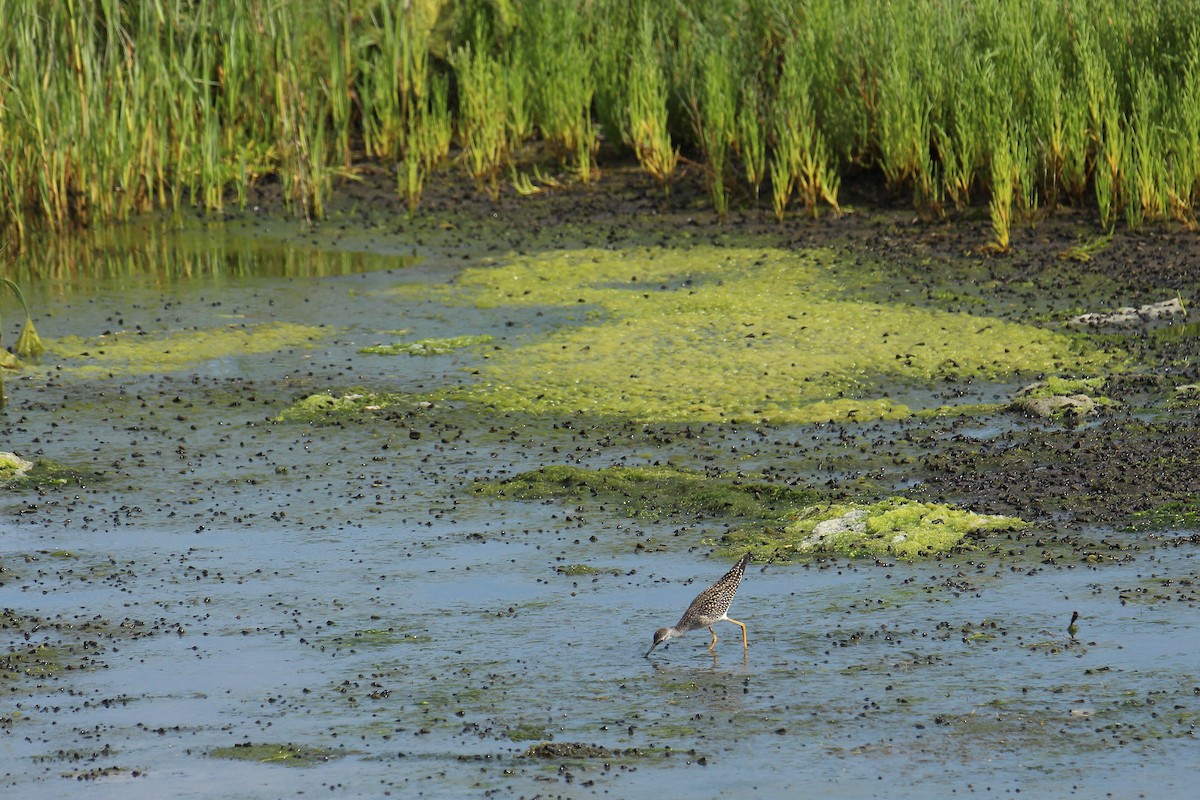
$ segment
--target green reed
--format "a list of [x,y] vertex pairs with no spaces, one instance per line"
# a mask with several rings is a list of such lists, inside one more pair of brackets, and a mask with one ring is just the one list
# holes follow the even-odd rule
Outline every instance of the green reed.
[[592,48],[588,39],[592,24],[607,25],[610,21],[588,19],[582,5],[556,0],[527,0],[524,4],[523,26],[519,39],[525,51],[520,62],[530,71],[527,85],[532,88],[533,119],[542,138],[563,162],[574,156],[581,179],[586,183],[592,176],[592,158],[597,146],[596,129],[592,121],[592,103],[595,92],[595,78],[592,68]]
[[767,139],[763,115],[762,103],[755,85],[751,83],[743,88],[742,100],[737,112],[736,123],[738,146],[747,183],[752,191],[756,208],[757,207],[762,183],[767,175]]
[[1194,228],[1197,224],[1196,206],[1200,196],[1200,47],[1194,47],[1187,57],[1183,76],[1179,85],[1172,90],[1172,97],[1168,103],[1169,113],[1169,123],[1164,130],[1170,131],[1175,143],[1174,156],[1170,161],[1167,194],[1172,216]]
[[728,39],[715,35],[706,42],[698,69],[697,84],[689,100],[694,128],[702,150],[706,166],[706,179],[710,198],[719,218],[724,219],[728,209],[728,195],[726,189],[726,169],[731,142],[734,138],[737,102],[733,77],[733,64]]
[[648,10],[644,9],[638,27],[637,47],[628,79],[628,116],[624,128],[624,137],[633,150],[642,168],[662,187],[667,195],[679,161],[679,151],[673,144],[668,124],[668,103],[666,79],[655,44],[654,21]]
[[774,109],[775,116],[773,124],[774,146],[771,165],[773,204],[777,219],[781,220],[794,190],[812,217],[816,217],[820,201],[824,201],[836,210],[838,206],[837,197],[840,181],[824,135],[818,125],[814,104],[813,82],[809,73],[810,66],[803,40],[793,40],[788,47],[782,66]]
[[[754,204],[764,181],[778,217],[797,195],[810,211],[831,200],[846,169],[874,172],[924,216],[979,215],[985,202],[996,226],[1050,213],[1063,204],[1087,208],[1107,227],[1118,221],[1135,227],[1173,218],[1194,226],[1200,194],[1200,22],[1196,0],[1133,4],[1112,0],[1062,0],[1034,5],[991,0],[913,0],[884,4],[869,0],[590,0],[578,4],[553,0],[333,0],[325,4],[246,0],[174,3],[163,0],[0,0],[0,234],[19,242],[36,226],[56,230],[187,205],[214,210],[245,202],[251,185],[271,177],[297,215],[319,218],[339,176],[352,176],[367,160],[398,167],[397,192],[414,206],[456,144],[463,167],[493,193],[514,152],[524,161],[557,160],[593,180],[597,157],[633,160],[664,189],[677,177],[679,160],[698,164],[718,216],[737,203]],[[802,92],[785,86],[791,59],[805,79]]]
[[502,63],[487,52],[481,35],[477,35],[475,42],[459,48],[452,58],[459,89],[459,123],[464,162],[467,172],[481,189],[486,189],[494,200],[499,197],[498,175],[509,157],[505,127],[507,102],[506,97],[506,82]]

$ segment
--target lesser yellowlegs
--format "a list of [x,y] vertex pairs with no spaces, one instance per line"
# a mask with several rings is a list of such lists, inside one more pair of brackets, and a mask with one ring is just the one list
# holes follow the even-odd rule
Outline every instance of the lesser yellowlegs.
[[645,654],[647,658],[658,645],[692,630],[707,627],[712,635],[712,641],[709,646],[710,651],[714,650],[718,637],[712,627],[716,622],[724,620],[734,623],[741,628],[744,650],[748,649],[748,643],[745,624],[727,616],[727,612],[742,579],[745,567],[750,559],[750,555],[746,554],[717,582],[702,592],[694,599],[675,626],[661,628],[655,632],[652,647]]

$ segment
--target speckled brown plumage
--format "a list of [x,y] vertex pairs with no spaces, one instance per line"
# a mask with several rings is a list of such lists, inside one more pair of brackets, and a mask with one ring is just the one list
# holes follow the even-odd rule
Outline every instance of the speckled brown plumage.
[[729,621],[739,626],[742,632],[744,649],[748,649],[746,626],[742,623],[729,617],[727,613],[742,579],[745,568],[750,559],[750,555],[746,554],[717,582],[699,594],[692,602],[674,627],[660,629],[655,633],[653,643],[646,657],[661,643],[695,629],[707,627],[713,637],[709,649],[714,649],[718,639],[711,626],[720,620]]

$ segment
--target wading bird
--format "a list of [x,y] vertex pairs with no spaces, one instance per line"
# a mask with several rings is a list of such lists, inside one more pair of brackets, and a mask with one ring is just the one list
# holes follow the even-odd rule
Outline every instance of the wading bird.
[[727,616],[727,612],[742,579],[745,567],[751,558],[747,553],[717,582],[702,592],[694,599],[675,626],[661,628],[655,632],[652,646],[644,656],[648,657],[658,645],[692,630],[707,627],[712,635],[712,640],[708,650],[713,651],[718,639],[712,627],[716,622],[724,620],[738,625],[742,632],[744,650],[748,650],[748,643],[745,624]]

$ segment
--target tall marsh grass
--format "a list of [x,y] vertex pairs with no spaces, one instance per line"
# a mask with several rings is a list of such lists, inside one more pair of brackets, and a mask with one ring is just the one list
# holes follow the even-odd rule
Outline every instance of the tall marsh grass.
[[627,89],[628,94],[627,117],[623,126],[624,139],[633,150],[643,170],[656,180],[667,195],[678,164],[679,150],[674,146],[669,128],[667,82],[656,41],[654,21],[648,10],[643,9],[637,32],[635,56],[629,70]]
[[54,230],[188,205],[213,210],[247,202],[249,186],[273,180],[296,214],[319,219],[337,182],[371,159],[397,169],[397,192],[416,210],[424,189],[447,160],[455,160],[493,197],[501,191],[498,175],[517,160],[552,159],[587,181],[597,176],[597,158],[632,158],[665,190],[679,176],[678,163],[700,163],[713,209],[721,216],[733,205],[755,206],[763,189],[781,220],[790,203],[836,208],[843,175],[874,174],[927,218],[978,212],[987,204],[995,249],[1005,249],[1012,229],[1067,204],[1088,209],[1106,227],[1176,220],[1195,227],[1200,196],[1200,1],[1168,0],[1145,5],[1114,0],[1058,0],[1030,5],[997,0],[679,0],[668,4],[645,0],[334,0],[320,4],[241,0],[183,3],[158,0],[0,1],[0,235],[20,242],[34,225]]

